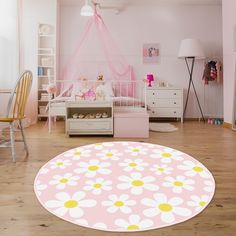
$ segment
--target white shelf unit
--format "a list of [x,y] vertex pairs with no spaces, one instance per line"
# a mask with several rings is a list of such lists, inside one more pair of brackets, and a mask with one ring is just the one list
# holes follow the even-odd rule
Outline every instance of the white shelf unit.
[[[113,135],[113,102],[111,101],[98,102],[94,101],[89,102],[89,101],[79,101],[75,102],[66,102],[66,133],[69,135]],[[81,114],[85,115],[92,114],[96,115],[98,113],[105,113],[109,116],[106,118],[98,118],[88,119],[84,118],[80,119],[78,118],[73,118],[73,114]]]
[[182,123],[183,121],[183,89],[179,88],[171,87],[148,87],[147,92],[147,99],[148,113],[149,111],[150,118],[180,118]]
[[47,87],[50,83],[54,83],[55,81],[57,68],[56,70],[56,31],[54,26],[49,24],[44,24],[42,23],[38,25],[38,55],[37,53],[38,61],[38,119],[45,118],[49,117],[48,116],[48,111],[47,113],[46,108],[48,104],[49,98],[50,98],[48,93],[47,92]]

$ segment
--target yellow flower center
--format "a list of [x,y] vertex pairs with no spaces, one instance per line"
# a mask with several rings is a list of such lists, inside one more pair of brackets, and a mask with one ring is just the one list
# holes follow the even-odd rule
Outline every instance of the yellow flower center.
[[137,164],[133,162],[128,164],[130,165],[128,166],[132,167],[136,167],[137,165]]
[[163,168],[158,168],[157,170],[161,172],[164,172],[166,170]]
[[97,189],[102,187],[102,184],[97,183],[93,185],[94,188],[98,188]]
[[78,206],[79,204],[77,201],[73,200],[69,200],[65,202],[64,205],[66,208],[74,208]]
[[200,200],[199,205],[203,207],[204,206],[206,205],[206,202],[202,201],[201,202]]
[[63,162],[59,162],[58,161],[57,166],[63,166],[65,164]]
[[136,153],[141,151],[138,149],[133,149],[133,152],[137,152]]
[[161,204],[158,206],[161,211],[167,212],[172,211],[173,208],[170,204],[164,203],[162,204]]
[[125,204],[121,201],[117,201],[113,204],[117,207],[121,207]]
[[80,156],[81,154],[81,152],[75,152],[74,155],[76,156]]
[[102,143],[96,143],[98,144],[94,144],[97,146],[102,146]]
[[108,157],[112,157],[114,155],[111,153],[107,153],[106,156]]
[[193,166],[193,170],[197,172],[202,172],[204,169],[203,168],[199,166],[195,166],[194,168]]
[[68,182],[69,180],[65,178],[62,178],[62,180],[61,178],[59,182],[64,184]]
[[168,153],[162,153],[162,157],[167,158],[171,158],[172,156],[172,154]]
[[140,187],[144,185],[144,182],[140,180],[134,180],[133,182],[132,180],[132,185],[136,187]]
[[99,166],[90,166],[89,165],[88,170],[93,171],[97,171],[99,168]]
[[130,225],[126,228],[131,231],[134,230],[139,230],[139,226],[137,225]]
[[183,186],[183,183],[179,181],[175,181],[177,182],[174,182],[174,186],[180,187]]

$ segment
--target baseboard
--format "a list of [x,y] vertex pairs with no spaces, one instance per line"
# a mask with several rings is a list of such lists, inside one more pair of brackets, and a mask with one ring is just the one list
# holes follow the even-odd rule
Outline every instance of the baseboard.
[[223,128],[233,129],[232,128],[232,124],[230,123],[224,122],[223,124]]

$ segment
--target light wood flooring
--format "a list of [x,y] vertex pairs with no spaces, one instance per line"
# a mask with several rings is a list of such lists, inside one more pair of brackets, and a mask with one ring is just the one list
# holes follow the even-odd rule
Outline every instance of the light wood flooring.
[[[28,159],[24,159],[22,143],[17,143],[17,162],[12,164],[9,150],[5,149],[0,149],[0,236],[7,236],[106,236],[111,235],[120,236],[127,235],[124,233],[112,233],[94,230],[77,226],[62,220],[46,211],[40,204],[36,198],[33,189],[33,181],[40,167],[52,158],[61,153],[71,148],[97,142],[117,140],[130,140],[128,139],[114,139],[110,137],[82,137],[68,138],[63,132],[63,124],[59,122],[51,135],[47,131],[42,121],[36,125],[29,128],[26,131],[27,138],[30,150],[30,155]],[[158,133],[150,132],[150,139],[131,139],[134,141],[143,141],[168,146],[182,151],[191,155],[201,162],[211,171],[215,178],[216,182],[216,192],[213,200],[207,208],[200,214],[190,220],[173,226],[161,229],[131,234],[137,236],[222,236],[232,236],[236,235],[236,132],[218,126],[195,122],[187,122],[182,125],[179,123],[176,123],[180,130],[170,133]]]

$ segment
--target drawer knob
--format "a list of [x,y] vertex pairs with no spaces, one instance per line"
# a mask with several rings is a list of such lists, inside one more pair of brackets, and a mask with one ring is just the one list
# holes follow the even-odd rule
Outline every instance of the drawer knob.
[[154,95],[155,95],[154,91],[153,94]]
[[153,114],[156,112],[152,111]]
[[155,102],[152,103],[155,104]]
[[176,105],[176,102],[173,103]]
[[174,111],[174,114],[176,114],[176,111]]
[[175,92],[174,95],[177,95]]

